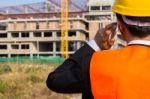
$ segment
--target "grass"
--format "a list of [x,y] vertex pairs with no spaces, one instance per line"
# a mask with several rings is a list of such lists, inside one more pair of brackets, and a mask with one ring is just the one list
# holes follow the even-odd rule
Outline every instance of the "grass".
[[0,75],[6,73],[8,73],[12,71],[10,66],[8,65],[0,65]]
[[0,99],[77,99],[76,96],[80,96],[78,95],[70,95],[58,94],[49,90],[46,86],[45,82],[49,73],[50,72],[54,70],[57,66],[59,64],[44,64],[26,63],[1,63],[0,66]]

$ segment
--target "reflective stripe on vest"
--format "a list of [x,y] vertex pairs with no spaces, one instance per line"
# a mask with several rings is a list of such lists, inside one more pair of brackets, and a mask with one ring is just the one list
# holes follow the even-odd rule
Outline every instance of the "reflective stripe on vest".
[[133,46],[129,46],[119,50],[109,51],[105,51],[95,52],[93,56],[92,57],[90,65],[90,71],[91,87],[94,98],[95,99],[150,99],[150,47],[134,45]]

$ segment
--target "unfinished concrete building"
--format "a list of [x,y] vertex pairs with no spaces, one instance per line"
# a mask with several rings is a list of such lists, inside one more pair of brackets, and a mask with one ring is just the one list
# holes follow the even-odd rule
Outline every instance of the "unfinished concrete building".
[[[0,35],[0,55],[10,57],[19,55],[20,56],[60,56],[60,42],[61,38],[60,25],[60,18],[55,17],[53,16],[49,16],[49,18],[33,18],[33,17],[26,19],[10,19],[10,18],[1,22]],[[70,17],[69,20],[69,39],[68,37],[69,43],[69,54],[71,54],[76,50],[80,48],[88,39],[88,23],[84,18],[77,15],[76,18]],[[36,14],[34,15],[30,15],[33,16],[37,16]]]
[[[23,56],[61,56],[60,47],[61,43],[60,16],[60,0],[56,1],[57,0],[46,0],[46,2],[42,3],[32,4],[26,5],[18,6],[3,8],[5,10],[0,9],[1,13],[0,18],[0,56],[8,57]],[[112,0],[108,0],[107,4],[105,0],[100,1],[98,0],[88,0],[90,1],[86,3],[88,4],[80,3],[82,5],[79,5],[71,1],[70,5],[69,16],[69,39],[68,37],[69,43],[69,52],[70,56],[72,54],[89,40],[94,38],[95,34],[98,29],[103,27],[107,24],[112,22],[116,20],[115,19],[114,15],[111,11],[112,2],[109,2]],[[44,8],[46,9],[39,9],[41,8],[45,7]],[[21,8],[23,6],[25,9]],[[45,13],[40,13],[43,12]]]

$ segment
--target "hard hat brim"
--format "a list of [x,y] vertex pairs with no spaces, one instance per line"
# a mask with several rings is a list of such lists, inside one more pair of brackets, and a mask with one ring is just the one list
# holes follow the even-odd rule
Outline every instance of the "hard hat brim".
[[131,8],[133,9],[125,7],[117,5],[116,5],[112,7],[112,11],[119,14],[127,16],[131,16],[140,17],[150,17],[150,10],[144,9],[143,9]]

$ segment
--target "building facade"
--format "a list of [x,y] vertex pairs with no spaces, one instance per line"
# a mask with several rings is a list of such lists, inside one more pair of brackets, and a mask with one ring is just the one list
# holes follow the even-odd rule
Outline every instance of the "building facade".
[[[26,56],[31,56],[29,57],[38,56],[61,56],[60,47],[61,49],[61,33],[60,26],[61,28],[60,19],[60,13],[40,13],[18,14],[1,14],[0,17],[0,57],[5,57]],[[95,35],[98,29],[104,27],[108,24],[116,21],[115,15],[111,11],[112,4],[112,0],[101,0],[89,0],[88,4],[88,10],[86,11],[74,12],[70,12],[69,15],[69,31],[68,35],[69,47],[69,55],[73,54],[74,52],[82,46],[88,41],[94,38]]]

